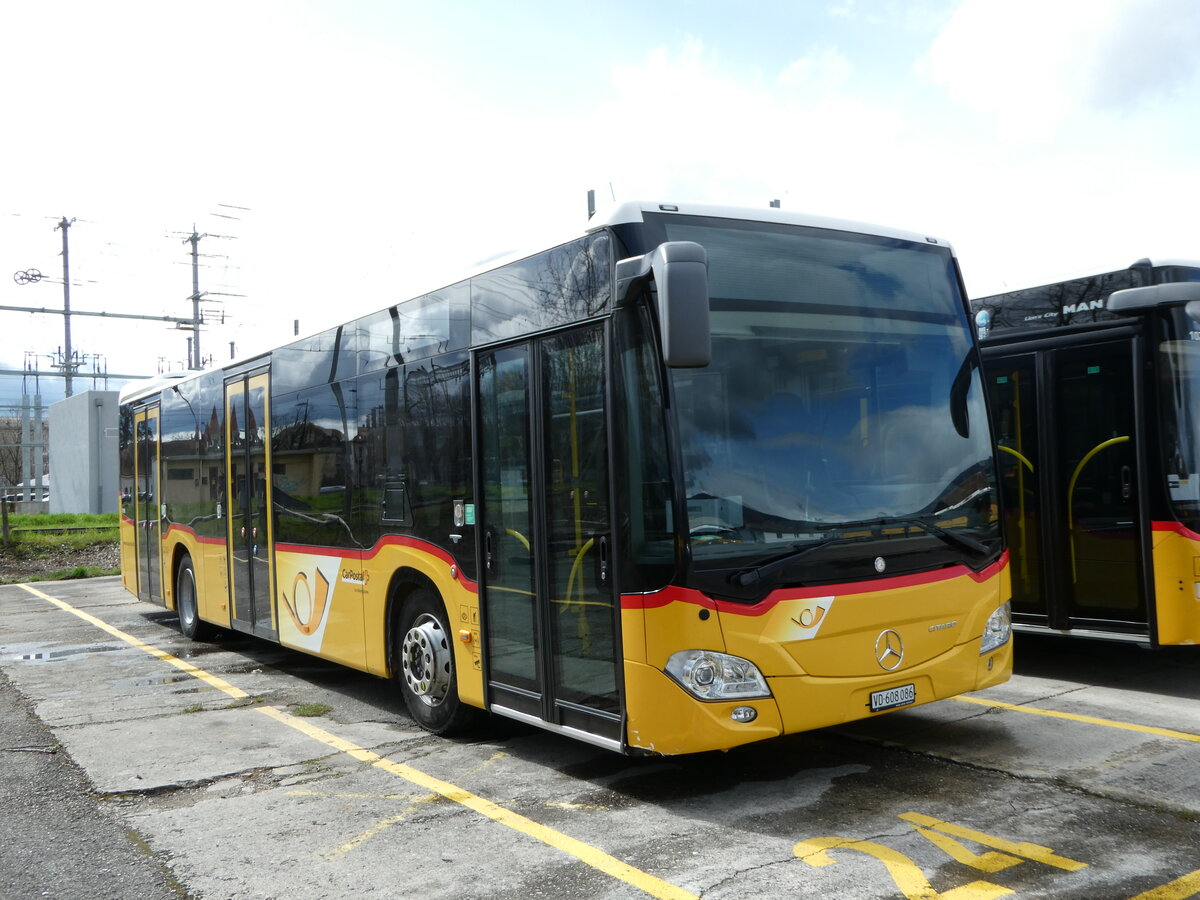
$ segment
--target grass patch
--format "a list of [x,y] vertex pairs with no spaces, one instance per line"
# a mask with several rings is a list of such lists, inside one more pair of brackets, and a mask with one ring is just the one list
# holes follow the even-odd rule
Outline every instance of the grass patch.
[[38,573],[30,573],[17,578],[0,577],[0,585],[27,582],[61,581],[105,576],[120,575],[119,567],[108,568],[93,566],[75,566],[68,568]]
[[186,707],[180,711],[184,714],[189,714],[201,712],[205,709],[201,704],[194,704]]
[[323,703],[302,703],[296,705],[294,709],[295,714],[302,717],[317,717],[324,716],[332,710],[332,707]]
[[224,707],[224,709],[237,709],[264,702],[261,697],[245,697],[235,699]]
[[119,570],[108,570],[93,566],[76,566],[70,568],[59,570],[32,580],[44,580],[51,581],[87,578],[111,574],[118,574]]
[[119,518],[117,513],[102,514],[18,514],[9,517],[10,545],[36,555],[40,549],[48,553],[65,549],[80,549],[98,543],[116,543],[119,539]]

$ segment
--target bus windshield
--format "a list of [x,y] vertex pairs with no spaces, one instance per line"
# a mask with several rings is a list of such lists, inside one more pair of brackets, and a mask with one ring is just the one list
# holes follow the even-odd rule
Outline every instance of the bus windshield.
[[708,251],[713,361],[705,368],[672,370],[684,471],[687,524],[695,569],[725,569],[797,554],[809,568],[822,555],[803,552],[823,544],[852,545],[855,556],[903,552],[913,568],[964,562],[978,568],[1000,547],[993,460],[979,371],[949,249],[897,239],[754,222],[670,218],[664,224],[669,239],[698,241]]

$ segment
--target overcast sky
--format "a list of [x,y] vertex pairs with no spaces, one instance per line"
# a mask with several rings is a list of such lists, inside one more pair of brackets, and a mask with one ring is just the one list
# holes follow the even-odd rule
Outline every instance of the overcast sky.
[[[1200,191],[1200,4],[1191,0],[805,0],[736,3],[695,0],[479,3],[334,1],[57,2],[7,4],[0,81],[4,110],[0,210],[0,305],[62,308],[61,217],[77,219],[69,230],[73,309],[187,317],[191,313],[188,232],[205,232],[200,288],[213,293],[201,349],[219,362],[289,340],[295,318],[305,334],[454,280],[485,259],[570,236],[584,228],[588,188],[601,200],[656,199],[764,207],[777,197],[786,209],[897,226],[945,238],[956,246],[972,296],[1128,264],[1141,257],[1200,258],[1195,207]],[[72,317],[73,348],[99,357],[110,372],[143,374],[185,365],[187,333],[165,326]],[[22,368],[27,350],[44,357],[63,344],[62,317],[0,311],[0,368]],[[32,267],[57,280],[17,286],[9,274]],[[0,389],[0,403],[11,402],[20,385]]]

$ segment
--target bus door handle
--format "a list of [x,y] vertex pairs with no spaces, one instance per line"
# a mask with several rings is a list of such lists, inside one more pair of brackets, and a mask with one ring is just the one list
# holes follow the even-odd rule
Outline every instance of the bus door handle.
[[494,577],[498,574],[497,548],[497,535],[494,527],[488,527],[485,532],[484,539],[484,566],[485,570],[489,576]]
[[602,589],[608,590],[609,586],[611,567],[610,540],[608,535],[600,535],[595,538],[596,544],[596,583]]
[[1133,491],[1133,485],[1132,468],[1128,465],[1121,466],[1121,493],[1122,499],[1127,501],[1132,497]]

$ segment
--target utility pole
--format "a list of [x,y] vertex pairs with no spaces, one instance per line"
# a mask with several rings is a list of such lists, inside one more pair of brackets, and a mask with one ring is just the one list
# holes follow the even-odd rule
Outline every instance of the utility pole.
[[[77,220],[63,216],[54,229],[62,231],[63,281],[63,309],[55,309],[20,306],[0,305],[0,312],[8,311],[50,315],[62,315],[64,319],[64,346],[58,349],[58,355],[52,367],[59,371],[38,373],[48,376],[54,374],[65,379],[64,392],[67,397],[73,396],[73,382],[85,360],[78,359],[72,344],[71,319],[73,315],[156,321],[175,324],[176,328],[190,330],[187,367],[196,370],[203,369],[203,357],[200,341],[200,327],[205,323],[199,302],[206,298],[211,302],[221,302],[213,298],[246,296],[241,294],[206,291],[199,290],[199,260],[198,243],[204,238],[230,238],[226,235],[196,232],[195,228],[183,242],[191,244],[193,289],[189,298],[193,304],[192,317],[156,316],[100,311],[72,310],[70,304],[69,229]],[[31,268],[15,272],[13,276],[15,282],[20,285],[39,283],[45,278],[39,270]],[[104,375],[110,377],[134,378],[143,376],[120,376]],[[22,374],[2,370],[0,374]],[[225,316],[222,312],[220,324],[225,324]]]
[[75,221],[73,217],[70,221],[64,216],[60,222],[55,226],[55,230],[62,230],[63,283],[64,291],[64,355],[63,362],[65,382],[65,396],[69,398],[73,395],[73,371],[74,363],[71,344],[69,254],[68,230]]
[[208,235],[199,235],[194,229],[192,234],[183,241],[191,244],[193,291],[190,298],[193,304],[193,337],[190,342],[189,363],[190,368],[197,370],[202,369],[200,341],[200,326],[201,322],[200,303],[202,295],[199,289],[199,262],[198,245],[200,240]]
[[[213,298],[226,297],[241,297],[245,295],[215,291],[201,291],[199,287],[199,242],[204,238],[234,239],[228,235],[210,233],[198,233],[193,225],[192,233],[183,239],[183,243],[191,244],[192,272],[192,281],[193,289],[189,298],[193,305],[193,314],[191,320],[184,320],[191,325],[193,335],[190,341],[188,368],[199,370],[204,367],[203,356],[201,351],[200,336],[201,325],[205,324],[200,302],[206,298],[210,302],[222,302]],[[219,323],[224,324],[225,316],[223,312]]]

